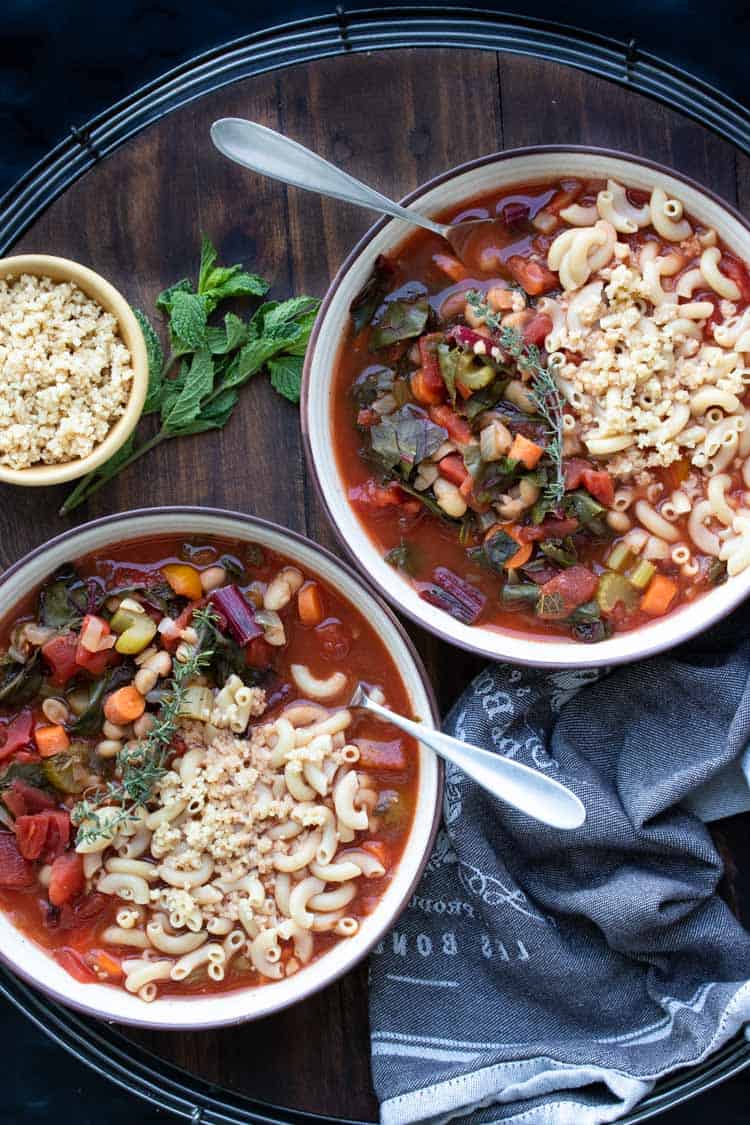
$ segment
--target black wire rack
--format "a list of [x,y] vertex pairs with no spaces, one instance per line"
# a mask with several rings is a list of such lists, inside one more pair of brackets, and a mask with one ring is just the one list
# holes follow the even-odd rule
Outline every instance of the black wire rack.
[[[225,85],[267,71],[338,54],[400,48],[451,46],[533,56],[583,70],[652,97],[694,119],[750,156],[750,112],[720,90],[652,54],[634,40],[622,41],[528,17],[464,8],[401,7],[347,11],[341,6],[329,14],[289,23],[249,35],[199,55],[145,85],[79,127],[71,127],[68,135],[34,166],[0,199],[0,254],[5,254],[38,216],[79,177],[135,134],[183,105]],[[117,1085],[196,1125],[305,1125],[332,1120],[337,1125],[366,1125],[343,1118],[331,1118],[253,1100],[191,1075],[134,1043],[114,1026],[90,1020],[57,1005],[0,967],[0,992],[59,1045]],[[647,1120],[733,1076],[750,1064],[750,1042],[740,1035],[704,1062],[663,1081],[624,1121],[631,1123]]]

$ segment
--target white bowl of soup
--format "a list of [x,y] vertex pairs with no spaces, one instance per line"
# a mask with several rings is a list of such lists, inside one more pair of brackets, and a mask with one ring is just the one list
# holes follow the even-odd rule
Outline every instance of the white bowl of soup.
[[0,650],[0,955],[9,967],[65,1004],[116,1022],[173,1029],[209,1027],[263,1017],[320,989],[351,968],[378,941],[404,906],[429,855],[439,814],[440,772],[434,755],[387,725],[345,706],[358,679],[379,691],[392,707],[434,727],[439,717],[420,659],[393,614],[337,559],[299,535],[242,514],[197,508],[167,508],[113,515],[65,533],[23,558],[0,577]]
[[657,164],[602,150],[552,147],[504,152],[479,159],[433,180],[408,198],[414,209],[439,220],[494,219],[471,235],[457,256],[441,238],[386,219],[374,226],[343,264],[325,299],[306,362],[302,417],[309,462],[330,517],[352,559],[398,609],[443,639],[495,659],[553,668],[606,665],[648,656],[687,639],[730,611],[750,591],[750,230],[744,218],[705,188]]

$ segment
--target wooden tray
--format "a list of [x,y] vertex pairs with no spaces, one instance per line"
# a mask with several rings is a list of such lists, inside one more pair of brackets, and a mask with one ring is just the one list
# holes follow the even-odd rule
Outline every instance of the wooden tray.
[[[486,50],[431,47],[344,53],[256,75],[209,92],[151,124],[106,157],[83,147],[90,168],[38,217],[11,249],[17,252],[45,251],[79,259],[112,280],[136,306],[152,310],[156,292],[179,277],[194,273],[201,232],[211,235],[225,261],[243,261],[274,281],[272,296],[303,292],[322,294],[344,255],[370,223],[367,213],[256,178],[220,157],[209,144],[208,125],[218,116],[244,116],[288,133],[396,198],[447,167],[497,149],[551,142],[602,145],[656,158],[704,182],[741,209],[750,205],[750,159],[724,140],[688,118],[612,81],[537,58]],[[5,994],[78,1055],[132,1089],[197,1121],[292,1120],[303,1111],[363,1121],[376,1120],[377,1107],[370,1088],[365,966],[329,989],[273,1019],[213,1033],[177,1034],[105,1029],[55,1007],[6,975]],[[240,404],[226,431],[167,443],[112,484],[76,515],[82,521],[106,512],[166,503],[205,504],[248,511],[306,533],[328,547],[338,548],[305,472],[297,412],[259,379],[242,393]],[[0,487],[0,562],[4,566],[70,524],[56,515],[66,490],[15,489]],[[669,1083],[627,1120],[641,1120],[729,1075],[749,1062],[748,1046],[737,1041],[708,1064]],[[410,627],[434,680],[442,707],[447,707],[478,669],[478,661]],[[46,190],[53,195],[59,170],[24,186],[8,214],[9,230],[26,222]],[[733,871],[749,821],[739,817],[722,825],[723,845]],[[284,1108],[264,1111],[258,1101]]]

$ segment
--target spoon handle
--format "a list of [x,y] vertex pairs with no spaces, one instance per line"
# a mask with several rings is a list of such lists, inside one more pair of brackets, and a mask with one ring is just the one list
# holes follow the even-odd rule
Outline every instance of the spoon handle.
[[444,237],[445,228],[429,219],[394,202],[293,140],[265,126],[238,118],[225,118],[215,121],[211,127],[211,138],[216,148],[226,157],[258,173],[303,189],[346,201],[359,206],[385,213],[414,225],[420,226]]
[[553,827],[566,830],[578,828],[584,823],[586,816],[585,806],[573,792],[554,779],[517,761],[465,743],[441,732],[429,729],[387,709],[362,693],[354,705],[362,706],[401,729],[432,749],[440,756],[451,761],[481,786],[493,795],[536,819]]

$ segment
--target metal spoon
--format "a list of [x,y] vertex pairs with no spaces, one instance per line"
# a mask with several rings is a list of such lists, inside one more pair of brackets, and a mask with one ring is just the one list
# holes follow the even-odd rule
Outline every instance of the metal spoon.
[[267,127],[240,118],[223,118],[213,123],[210,130],[213,143],[222,154],[239,164],[270,178],[389,215],[425,229],[444,238],[461,258],[469,240],[476,230],[494,224],[508,236],[503,225],[493,218],[470,220],[455,224],[441,224],[396,203],[293,140]]
[[370,696],[365,685],[359,682],[347,707],[365,709],[396,726],[433,750],[439,756],[452,762],[491,794],[538,820],[553,827],[568,830],[580,827],[586,819],[586,808],[575,794],[556,780],[519,762],[466,743],[440,732],[428,729],[382,706]]

